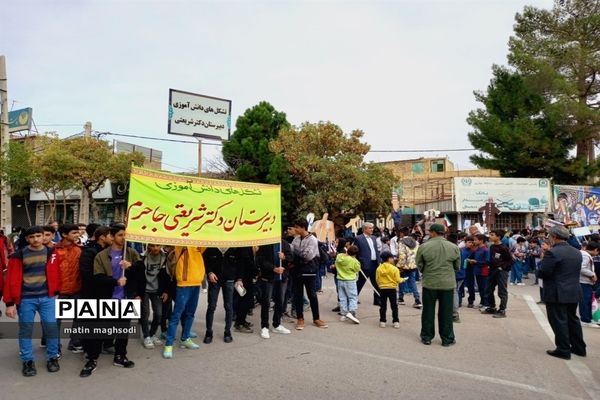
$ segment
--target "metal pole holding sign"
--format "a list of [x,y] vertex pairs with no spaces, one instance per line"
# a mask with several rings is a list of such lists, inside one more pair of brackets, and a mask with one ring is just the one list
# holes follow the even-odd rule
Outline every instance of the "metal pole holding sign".
[[[5,56],[0,56],[0,101],[1,105],[0,120],[0,157],[4,156],[8,150],[10,138],[8,112],[7,79]],[[11,198],[9,194],[10,190],[10,187],[7,182],[0,182],[0,229],[5,229],[7,235],[11,233],[12,227],[12,211]]]
[[198,138],[198,176],[201,176],[202,174],[202,140]]

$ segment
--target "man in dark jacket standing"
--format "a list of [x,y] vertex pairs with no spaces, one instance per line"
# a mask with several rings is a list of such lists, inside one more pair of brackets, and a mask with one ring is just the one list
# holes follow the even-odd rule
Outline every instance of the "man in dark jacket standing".
[[354,244],[358,247],[359,251],[357,258],[361,265],[361,269],[364,273],[359,274],[357,285],[359,295],[366,282],[365,276],[369,278],[374,288],[374,305],[379,305],[380,301],[377,284],[375,277],[376,270],[382,260],[378,249],[376,237],[373,236],[374,226],[371,222],[367,222],[363,224],[363,234],[357,236]]
[[549,322],[555,335],[556,348],[552,350],[547,350],[547,354],[567,360],[571,358],[571,353],[584,357],[586,353],[586,345],[584,341],[580,322],[576,314],[577,307],[582,295],[579,280],[582,258],[580,251],[571,246],[566,242],[569,238],[569,232],[564,226],[555,226],[550,231],[550,237],[553,242],[553,247],[547,251],[541,263],[539,274],[544,284],[544,298]]
[[[508,293],[507,288],[508,280],[508,276],[512,266],[513,260],[509,249],[500,242],[505,234],[504,230],[495,230],[490,233],[490,240],[492,243],[489,250],[489,264],[490,270],[486,292],[487,301],[488,307],[481,313],[488,314],[492,314],[494,318],[505,318],[508,299]],[[498,295],[500,299],[500,304],[499,309],[494,308],[496,303],[494,293],[497,286],[498,290]]]

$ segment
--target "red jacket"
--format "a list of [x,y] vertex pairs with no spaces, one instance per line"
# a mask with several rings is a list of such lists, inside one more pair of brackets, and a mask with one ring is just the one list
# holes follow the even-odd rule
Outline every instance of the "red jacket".
[[[11,306],[20,303],[21,299],[21,293],[23,282],[23,273],[22,252],[17,250],[9,259],[7,277],[4,289],[3,298],[7,306]],[[52,249],[48,249],[48,259],[46,265],[46,276],[49,296],[52,297],[60,293],[60,283],[59,262],[58,257]]]

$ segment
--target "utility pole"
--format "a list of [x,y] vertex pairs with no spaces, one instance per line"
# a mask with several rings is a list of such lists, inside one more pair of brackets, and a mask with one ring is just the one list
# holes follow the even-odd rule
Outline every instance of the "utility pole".
[[[0,101],[1,105],[0,114],[0,157],[4,156],[8,150],[10,138],[8,111],[8,98],[7,73],[6,69],[5,56],[0,56]],[[10,234],[12,229],[12,209],[10,193],[10,188],[7,182],[0,182],[0,228],[4,229],[6,235]]]
[[[82,188],[81,191],[81,197],[80,201],[78,222],[87,224],[89,223],[90,215],[89,216],[90,201],[89,196],[86,190]],[[92,123],[89,121],[84,124],[84,137],[91,140]]]

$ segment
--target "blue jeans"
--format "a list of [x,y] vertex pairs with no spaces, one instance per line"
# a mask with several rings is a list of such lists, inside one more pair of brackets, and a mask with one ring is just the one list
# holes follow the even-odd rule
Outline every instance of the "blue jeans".
[[340,313],[344,315],[349,312],[356,312],[358,305],[358,294],[356,281],[348,281],[338,280],[338,292],[340,309]]
[[420,301],[420,297],[418,289],[416,283],[416,278],[417,270],[402,271],[401,276],[408,279],[406,281],[400,284],[399,289],[399,298],[403,300],[404,293],[412,293],[415,301],[416,302]]
[[208,336],[212,336],[213,330],[214,313],[216,309],[219,293],[222,289],[223,297],[223,304],[225,311],[225,325],[224,332],[230,335],[233,318],[233,302],[234,280],[228,280],[223,282],[211,283],[209,281],[208,290],[208,304],[206,314],[206,333]]
[[591,310],[592,302],[593,286],[590,284],[586,284],[580,283],[583,294],[582,298],[579,304],[579,313],[581,321],[589,324],[592,320],[592,308]]
[[199,300],[200,290],[200,286],[192,286],[188,287],[177,287],[175,297],[175,306],[170,319],[168,328],[165,346],[172,346],[175,340],[176,332],[180,319],[184,320],[181,339],[184,341],[190,338],[190,333],[194,320],[194,316]]
[[522,281],[522,276],[525,266],[526,268],[524,261],[515,260],[512,267],[510,275],[510,282],[513,283],[521,283]]
[[36,312],[39,313],[43,331],[46,338],[46,351],[48,360],[57,357],[59,350],[59,335],[57,322],[55,316],[55,297],[41,297],[29,299],[27,298],[21,300],[21,303],[17,306],[17,310],[19,319],[19,346],[21,361],[34,361],[32,343],[32,336],[35,316]]

